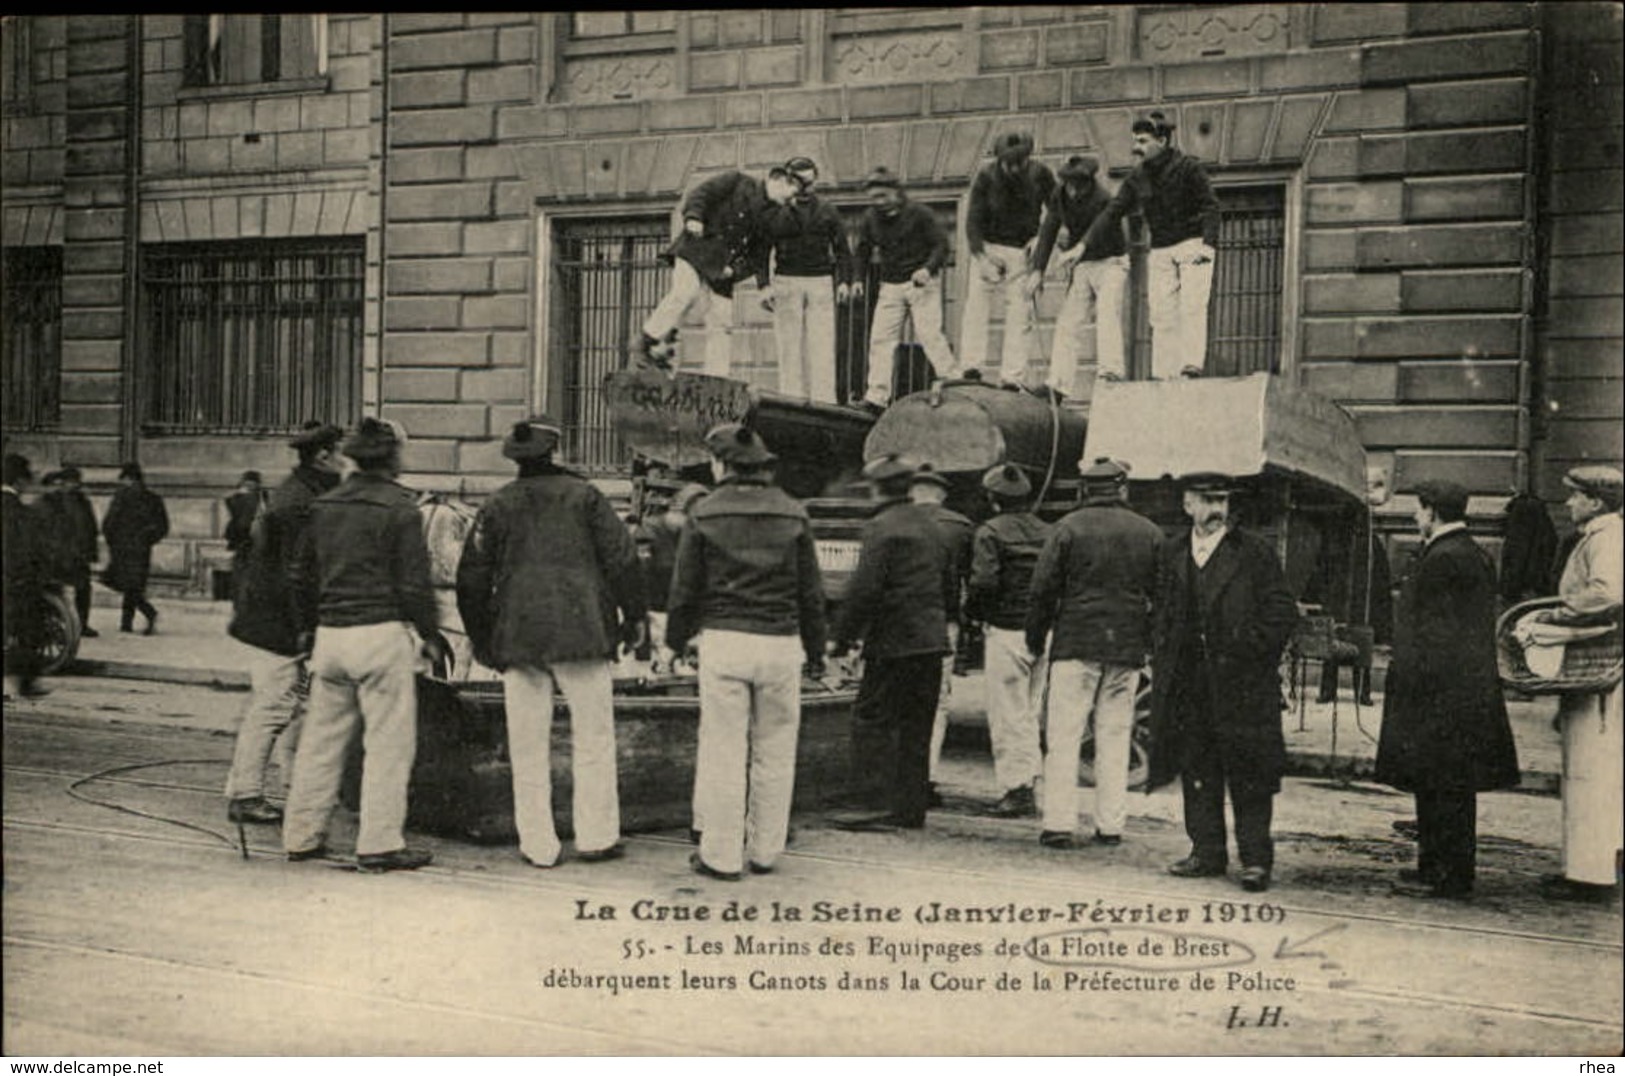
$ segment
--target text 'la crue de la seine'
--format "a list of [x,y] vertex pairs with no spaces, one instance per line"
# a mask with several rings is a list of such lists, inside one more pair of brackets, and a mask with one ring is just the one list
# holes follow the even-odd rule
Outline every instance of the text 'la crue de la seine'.
[[1216,901],[1187,906],[1160,905],[1153,902],[1121,905],[1098,900],[1033,905],[1010,902],[988,905],[961,905],[932,901],[906,906],[820,900],[803,905],[778,901],[755,904],[734,900],[719,904],[667,902],[645,899],[623,906],[578,899],[573,903],[575,921],[630,921],[654,923],[725,922],[808,923],[893,923],[1007,925],[1139,925],[1284,923],[1287,911],[1279,905]]

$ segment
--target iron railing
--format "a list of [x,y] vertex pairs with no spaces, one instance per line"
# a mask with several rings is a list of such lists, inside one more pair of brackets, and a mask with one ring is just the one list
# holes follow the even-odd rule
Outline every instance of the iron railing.
[[308,418],[347,425],[359,418],[363,335],[364,239],[347,237],[310,240],[256,241],[147,246],[143,251],[145,375],[141,381],[143,426],[147,432],[261,434],[294,431]]
[[0,322],[0,345],[4,345],[0,366],[0,399],[3,403],[3,423],[7,430],[36,431],[56,429],[60,419],[61,389],[61,303],[62,259],[60,246],[6,248],[3,260],[3,318]]

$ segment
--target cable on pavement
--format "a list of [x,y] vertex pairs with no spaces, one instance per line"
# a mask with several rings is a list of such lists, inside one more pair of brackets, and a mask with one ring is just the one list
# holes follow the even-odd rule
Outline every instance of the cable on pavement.
[[165,766],[195,764],[216,764],[228,761],[218,758],[203,759],[172,759],[115,766],[76,779],[68,784],[65,790],[68,796],[81,802],[142,818],[179,827],[209,836],[232,848],[240,848],[244,858],[248,858],[246,835],[239,825],[239,840],[234,842],[230,836],[200,825],[143,811],[132,807],[92,798],[80,792],[80,787],[94,781],[105,779],[116,775]]

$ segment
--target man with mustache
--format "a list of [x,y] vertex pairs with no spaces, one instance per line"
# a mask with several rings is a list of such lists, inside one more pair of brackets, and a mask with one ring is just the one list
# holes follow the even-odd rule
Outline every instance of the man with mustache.
[[1125,215],[1142,214],[1151,234],[1147,264],[1149,317],[1153,333],[1152,377],[1199,376],[1204,370],[1208,328],[1208,307],[1220,221],[1220,208],[1202,164],[1172,146],[1174,126],[1162,112],[1154,112],[1132,123],[1134,169],[1106,209],[1097,216],[1083,239],[1086,251],[1105,245]]
[[1261,537],[1230,527],[1231,480],[1222,474],[1198,473],[1182,479],[1184,512],[1192,519],[1192,529],[1165,542],[1160,558],[1158,592],[1154,602],[1152,742],[1148,791],[1181,776],[1186,831],[1192,843],[1191,854],[1168,868],[1178,878],[1224,875],[1228,860],[1224,802],[1229,790],[1241,870],[1238,880],[1245,891],[1267,890],[1274,861],[1270,819],[1285,760],[1279,661],[1299,615],[1275,551]]

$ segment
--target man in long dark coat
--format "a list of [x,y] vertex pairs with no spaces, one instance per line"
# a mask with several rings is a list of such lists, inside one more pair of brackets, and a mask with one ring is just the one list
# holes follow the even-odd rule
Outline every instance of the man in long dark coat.
[[143,470],[138,463],[129,462],[119,472],[120,487],[113,497],[103,521],[102,531],[109,550],[109,563],[102,577],[106,584],[123,595],[120,631],[132,632],[135,612],[140,612],[146,618],[145,635],[154,633],[158,612],[146,599],[145,593],[150,572],[152,548],[168,534],[169,522],[162,497],[145,486]]
[[865,527],[859,557],[836,628],[833,652],[838,656],[862,639],[864,668],[854,713],[852,748],[855,782],[865,810],[835,819],[840,828],[867,830],[923,828],[928,805],[931,728],[941,684],[941,659],[948,651],[946,610],[957,602],[958,583],[929,508],[907,501],[907,491],[918,467],[912,460],[892,454],[870,462],[863,470],[879,507]]
[[73,586],[76,611],[80,620],[82,637],[95,638],[100,634],[89,626],[91,603],[91,570],[99,555],[99,529],[94,510],[81,485],[82,475],[78,467],[67,466],[45,477],[44,484],[47,488],[40,505],[48,519],[47,528],[60,580]]
[[49,693],[36,684],[44,635],[44,589],[47,572],[47,552],[44,547],[37,510],[25,504],[21,495],[33,479],[30,460],[18,454],[6,454],[3,463],[3,503],[0,507],[0,520],[3,524],[3,543],[0,547],[4,579],[3,603],[0,607],[4,620],[4,665],[5,697],[35,697]]
[[584,478],[555,464],[552,456],[562,434],[559,422],[544,414],[514,425],[503,444],[503,455],[519,464],[519,477],[492,496],[478,514],[457,567],[457,605],[478,660],[502,673],[520,854],[535,867],[550,868],[558,862],[562,851],[552,812],[550,748],[555,688],[564,694],[570,711],[573,785],[572,816],[578,858],[592,863],[621,856],[612,667],[618,641],[638,651],[648,646],[645,583],[631,536],[601,492]]
[[1491,559],[1466,533],[1467,491],[1453,482],[1424,482],[1415,490],[1419,505],[1414,518],[1425,542],[1402,586],[1375,770],[1376,780],[1416,794],[1418,859],[1416,871],[1403,871],[1397,890],[1408,895],[1462,899],[1470,895],[1474,877],[1477,792],[1515,786],[1520,776],[1508,715],[1498,677],[1494,641],[1497,582]]
[[1192,843],[1191,854],[1168,868],[1179,878],[1224,874],[1228,863],[1224,800],[1229,790],[1242,869],[1238,881],[1248,892],[1267,890],[1274,861],[1270,821],[1285,759],[1279,661],[1297,620],[1297,609],[1276,554],[1262,538],[1229,526],[1230,479],[1209,472],[1184,478],[1183,506],[1193,526],[1166,543],[1162,552],[1154,624],[1152,743],[1148,791],[1181,775],[1186,829]]
[[309,655],[300,649],[300,632],[289,581],[294,557],[309,522],[312,503],[339,483],[341,429],[312,420],[290,443],[298,454],[298,465],[272,495],[242,552],[229,635],[256,649],[249,665],[251,696],[239,728],[225,790],[230,822],[269,823],[280,821],[283,811],[265,800],[265,771],[275,750],[284,787],[290,779],[300,717],[306,701]]

